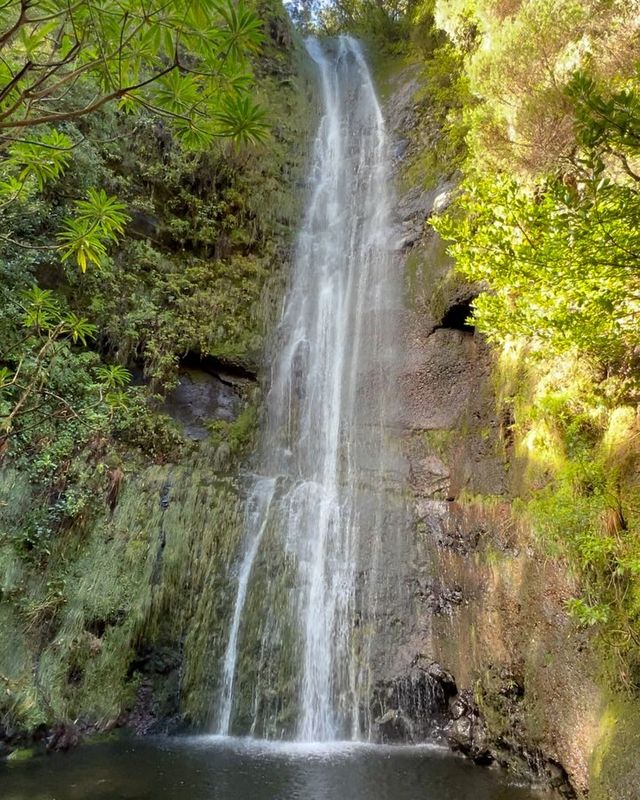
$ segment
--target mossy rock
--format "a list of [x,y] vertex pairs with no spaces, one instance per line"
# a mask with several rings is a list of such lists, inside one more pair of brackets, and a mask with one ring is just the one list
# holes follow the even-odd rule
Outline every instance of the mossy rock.
[[7,762],[12,763],[20,763],[31,760],[36,754],[35,748],[18,748],[10,753],[7,757]]
[[637,800],[640,790],[640,701],[636,698],[630,698],[613,700],[607,705],[601,717],[599,741],[594,751],[591,762],[591,800]]

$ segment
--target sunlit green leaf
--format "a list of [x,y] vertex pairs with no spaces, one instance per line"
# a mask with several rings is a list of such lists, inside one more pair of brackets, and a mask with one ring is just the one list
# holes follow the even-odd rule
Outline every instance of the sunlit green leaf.
[[88,338],[93,338],[96,332],[96,326],[84,318],[80,317],[74,313],[69,312],[63,316],[64,331],[69,335],[74,343],[79,342],[86,346]]
[[131,379],[131,373],[120,365],[104,365],[96,368],[96,375],[100,383],[110,389],[119,389],[124,387],[130,383]]

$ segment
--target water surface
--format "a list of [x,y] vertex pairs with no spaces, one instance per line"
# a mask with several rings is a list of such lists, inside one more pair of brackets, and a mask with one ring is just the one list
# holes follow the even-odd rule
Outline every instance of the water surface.
[[387,747],[347,743],[307,744],[280,744],[214,737],[140,739],[86,745],[71,753],[37,757],[28,762],[2,765],[0,769],[0,797],[7,800],[540,800],[543,795],[509,781],[501,772],[476,767],[446,752],[430,747]]

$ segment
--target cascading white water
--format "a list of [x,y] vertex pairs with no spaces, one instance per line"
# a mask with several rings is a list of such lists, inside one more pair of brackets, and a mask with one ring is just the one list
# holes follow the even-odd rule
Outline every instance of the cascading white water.
[[247,501],[246,518],[251,536],[244,554],[238,575],[236,599],[224,661],[222,706],[220,714],[220,729],[226,732],[229,728],[232,706],[237,653],[237,641],[252,568],[269,520],[269,512],[275,489],[275,478],[262,478],[257,480]]
[[[286,640],[272,600],[260,605],[257,588],[251,607],[260,640],[261,679],[254,679],[251,731],[255,730],[259,707],[270,705],[264,716],[284,713],[275,683],[276,661],[290,660],[296,699],[291,733],[304,742],[366,735],[365,709],[371,680],[369,659],[375,630],[376,591],[385,527],[389,525],[389,489],[396,467],[387,442],[388,407],[393,390],[394,326],[398,289],[390,250],[390,182],[385,124],[363,53],[357,40],[345,36],[324,44],[311,39],[306,46],[318,69],[323,105],[310,174],[310,197],[298,241],[292,281],[278,331],[259,464],[260,475],[250,495],[246,517],[245,546],[238,574],[236,599],[223,663],[218,732],[226,735],[231,729],[244,624],[260,551],[275,564],[262,586],[264,594],[279,576],[292,575],[287,584],[293,634]],[[277,721],[262,726],[280,736]]]

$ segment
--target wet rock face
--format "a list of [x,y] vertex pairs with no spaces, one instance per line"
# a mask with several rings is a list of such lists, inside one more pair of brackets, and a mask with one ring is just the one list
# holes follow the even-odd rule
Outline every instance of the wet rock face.
[[438,327],[426,330],[416,314],[408,317],[407,342],[400,383],[403,400],[397,424],[406,431],[405,448],[409,458],[413,492],[418,496],[440,499],[455,498],[461,491],[497,495],[504,493],[505,471],[502,451],[498,445],[500,424],[496,414],[490,380],[492,363],[487,344],[471,329],[464,329],[463,312],[457,316],[459,327]]
[[139,735],[176,733],[184,723],[180,713],[180,682],[183,666],[181,649],[171,645],[152,647],[142,647],[130,668],[131,673],[136,672],[140,675],[140,682],[136,692],[135,702],[131,710],[118,720],[118,724],[126,727]]
[[448,586],[436,578],[432,578],[423,582],[417,581],[416,592],[422,602],[430,612],[436,615],[452,615],[458,606],[469,601],[465,597],[461,586],[457,585],[452,586]]
[[451,720],[444,729],[444,735],[449,745],[454,752],[460,752],[473,760],[477,765],[490,765],[494,760],[490,750],[486,726],[481,718],[470,708],[466,708],[462,701],[456,700],[456,708],[457,718]]
[[194,440],[205,439],[209,434],[207,423],[217,420],[233,422],[244,406],[247,390],[255,381],[254,377],[245,372],[226,370],[223,366],[213,365],[200,366],[195,364],[186,364],[180,368],[178,376],[178,385],[166,396],[162,409],[182,426],[185,436]]
[[413,348],[408,352],[404,368],[403,381],[406,387],[407,403],[403,408],[405,425],[409,428],[424,430],[453,428],[456,424],[467,406],[481,366],[479,345],[461,331],[442,328],[422,336],[418,330],[413,338]]
[[511,771],[526,776],[553,789],[562,797],[575,798],[576,794],[564,769],[539,749],[525,745],[522,730],[516,730],[523,722],[522,703],[525,689],[509,675],[504,675],[505,702],[510,705],[510,712],[513,718],[512,729],[498,736],[488,723],[470,691],[466,690],[455,696],[449,703],[449,719],[442,729],[443,737],[453,751],[461,753],[480,765],[496,764]]
[[[449,204],[455,184],[450,181],[444,181],[435,188],[424,191],[418,188],[412,188],[399,199],[396,214],[398,218],[396,229],[396,239],[393,244],[395,249],[400,251],[409,249],[420,241],[425,232],[425,222],[433,212],[442,212]],[[399,139],[395,147],[396,158],[401,159],[407,154],[408,144],[405,139]]]
[[454,751],[466,756],[479,765],[496,764],[554,789],[563,797],[572,798],[576,796],[566,772],[560,765],[537,748],[525,745],[523,704],[525,694],[522,678],[505,669],[495,670],[496,693],[500,710],[508,724],[499,734],[489,725],[481,706],[488,698],[481,691],[477,699],[470,689],[459,689],[452,674],[437,662],[418,656],[415,664],[406,674],[394,680],[376,685],[371,709],[377,740],[384,743],[412,743],[429,740],[445,743]]
[[402,743],[414,741],[414,727],[412,721],[399,709],[390,709],[379,718],[374,721],[378,728],[380,741],[386,743]]
[[418,656],[414,665],[402,676],[394,680],[379,683],[375,689],[371,707],[371,716],[374,721],[378,741],[412,743],[434,738],[441,738],[441,733],[447,721],[449,701],[457,694],[456,682],[451,675],[436,662],[422,664],[425,660]]
[[45,744],[47,751],[67,751],[74,748],[80,743],[83,733],[81,726],[71,723],[58,723],[49,730],[45,739]]
[[381,612],[397,622],[385,645],[390,656],[378,669],[370,709],[379,741],[417,741],[434,738],[479,764],[498,764],[571,798],[588,787],[589,758],[597,732],[599,695],[587,654],[568,618],[565,605],[575,588],[563,565],[541,556],[527,528],[513,513],[512,502],[518,465],[508,431],[513,422],[498,411],[494,388],[497,365],[487,343],[468,321],[474,299],[482,287],[468,284],[456,275],[445,244],[429,225],[429,216],[450,204],[458,177],[430,175],[430,182],[422,184],[411,160],[421,154],[438,131],[424,131],[425,110],[414,102],[417,79],[409,70],[402,75],[387,107],[395,164],[406,189],[397,199],[394,247],[399,269],[404,269],[406,289],[402,318],[402,347],[395,425],[407,463],[414,526],[402,585],[414,602],[409,611],[397,591]]

